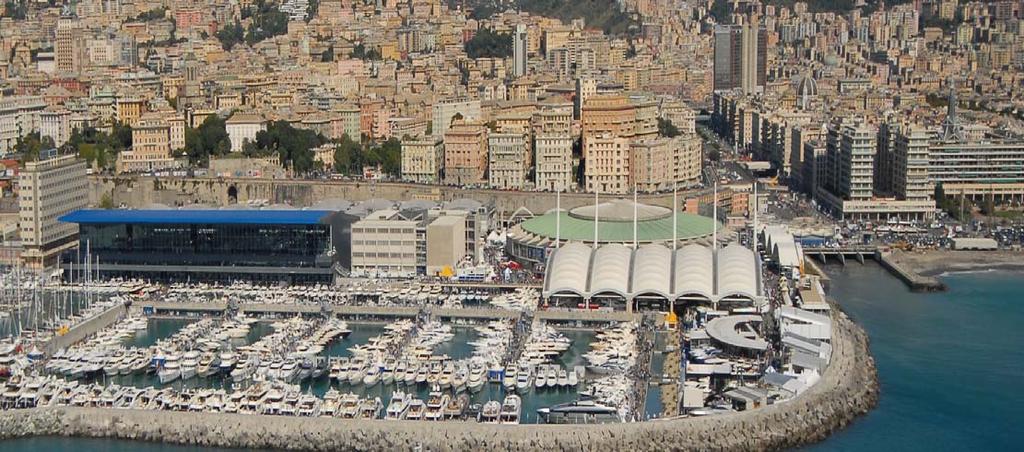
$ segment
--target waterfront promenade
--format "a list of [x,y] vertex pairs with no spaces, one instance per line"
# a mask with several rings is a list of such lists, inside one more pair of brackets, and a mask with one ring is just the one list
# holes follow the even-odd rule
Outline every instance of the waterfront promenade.
[[683,418],[623,424],[560,426],[552,425],[494,425],[455,422],[435,423],[251,416],[247,415],[143,411],[112,409],[61,407],[6,411],[0,419],[0,439],[33,435],[56,435],[121,438],[207,446],[307,450],[409,450],[420,447],[426,450],[479,450],[494,449],[530,451],[572,450],[756,450],[785,448],[820,440],[873,407],[877,400],[878,390],[874,362],[868,351],[868,340],[863,330],[837,309],[834,314],[833,360],[818,383],[794,399],[761,409],[711,417]]

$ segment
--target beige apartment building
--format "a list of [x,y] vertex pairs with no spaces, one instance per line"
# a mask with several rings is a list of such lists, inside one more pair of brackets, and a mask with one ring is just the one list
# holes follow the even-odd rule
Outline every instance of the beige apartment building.
[[88,184],[85,161],[74,155],[41,155],[39,161],[28,162],[18,176],[20,217],[19,222],[20,235],[24,249],[22,255],[25,265],[30,268],[41,269],[56,265],[61,252],[77,245],[78,228],[76,224],[57,221],[60,217],[73,211],[86,207],[88,203]]
[[530,164],[530,153],[528,135],[521,133],[495,133],[488,136],[488,174],[489,184],[491,188],[511,190],[521,190],[525,186]]
[[572,155],[573,139],[569,133],[553,133],[551,134],[539,134],[534,137],[535,155],[535,171],[536,187],[541,190],[560,191],[570,190],[575,187]]
[[132,148],[122,152],[117,162],[117,172],[143,172],[170,168],[175,164],[171,154],[171,125],[160,116],[151,114],[142,117],[132,129]]
[[406,181],[429,184],[435,184],[441,182],[441,173],[444,167],[444,141],[439,137],[426,137],[416,140],[407,140],[402,142],[401,157],[401,169],[402,179]]
[[673,138],[661,138],[645,140],[634,140],[631,144],[631,156],[632,180],[640,192],[654,192],[668,190],[678,187],[683,188],[692,186],[699,182],[702,161],[700,141],[697,137],[680,136]]
[[487,162],[487,128],[481,122],[458,122],[444,133],[444,183],[459,185],[476,184],[486,182]]
[[614,194],[624,194],[632,191],[631,170],[630,166],[631,156],[631,151],[630,139],[606,134],[601,134],[591,137],[585,149],[585,167],[584,176],[587,191]]

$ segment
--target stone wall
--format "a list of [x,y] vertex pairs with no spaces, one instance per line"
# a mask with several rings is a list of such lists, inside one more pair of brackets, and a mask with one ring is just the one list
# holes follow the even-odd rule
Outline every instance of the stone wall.
[[[172,206],[193,203],[221,206],[234,202],[243,204],[251,200],[268,201],[273,204],[284,203],[299,207],[309,206],[324,199],[337,198],[353,201],[360,201],[377,198],[396,200],[424,199],[441,202],[462,198],[471,198],[487,204],[493,204],[499,211],[509,214],[524,206],[536,215],[556,207],[556,193],[507,191],[404,183],[370,183],[363,181],[302,180],[255,178],[200,178],[121,176],[96,175],[90,178],[90,205],[98,205],[104,194],[109,195],[115,206],[140,207],[155,203]],[[563,193],[561,199],[562,207],[567,209],[593,203],[594,195],[582,193]],[[671,207],[672,193],[639,195],[639,200],[644,203]],[[694,197],[707,191],[680,190],[679,197],[681,209],[688,197]],[[729,190],[720,190],[720,196],[723,201],[729,196]],[[601,196],[602,200],[610,200],[612,196]]]
[[817,384],[793,400],[757,410],[719,416],[620,424],[573,426],[539,425],[506,426],[456,422],[438,423],[394,421],[352,421],[335,419],[255,416],[220,414],[136,411],[86,408],[45,408],[7,412],[0,416],[0,438],[34,435],[63,435],[85,437],[108,437],[209,446],[276,449],[385,451],[410,450],[418,446],[434,451],[499,450],[529,451],[580,450],[721,450],[736,451],[782,449],[821,440],[875,406],[878,395],[876,373],[865,332],[841,312],[835,318],[833,361]]

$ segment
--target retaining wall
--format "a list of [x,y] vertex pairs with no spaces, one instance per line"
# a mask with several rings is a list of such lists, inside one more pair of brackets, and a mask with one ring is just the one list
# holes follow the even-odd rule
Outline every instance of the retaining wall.
[[835,317],[833,361],[817,384],[795,399],[758,410],[719,416],[619,424],[566,426],[546,425],[505,426],[455,422],[433,423],[406,421],[354,421],[334,419],[146,411],[87,408],[43,408],[5,412],[0,418],[0,439],[33,435],[61,435],[87,437],[107,437],[209,446],[271,449],[381,451],[410,450],[417,447],[437,451],[492,450],[534,451],[687,450],[766,450],[786,448],[822,440],[830,433],[845,426],[876,404],[878,395],[876,370],[868,349],[868,338],[863,330],[840,312]]

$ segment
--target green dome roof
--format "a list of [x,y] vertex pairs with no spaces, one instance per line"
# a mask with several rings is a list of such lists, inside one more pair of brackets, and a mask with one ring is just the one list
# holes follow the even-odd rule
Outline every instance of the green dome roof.
[[[594,229],[594,221],[565,211],[557,212],[550,212],[523,222],[520,226],[527,233],[546,238],[553,239],[558,235],[562,241],[593,241]],[[666,216],[659,215],[645,219],[641,218],[637,223],[637,239],[641,242],[671,241],[673,236],[672,231],[672,216],[670,210]],[[677,213],[677,239],[682,241],[709,236],[713,233],[714,223],[711,218],[687,213]],[[599,215],[598,233],[600,242],[631,242],[633,238],[633,222],[614,217],[609,222]],[[556,234],[556,223],[560,223],[560,234]]]

